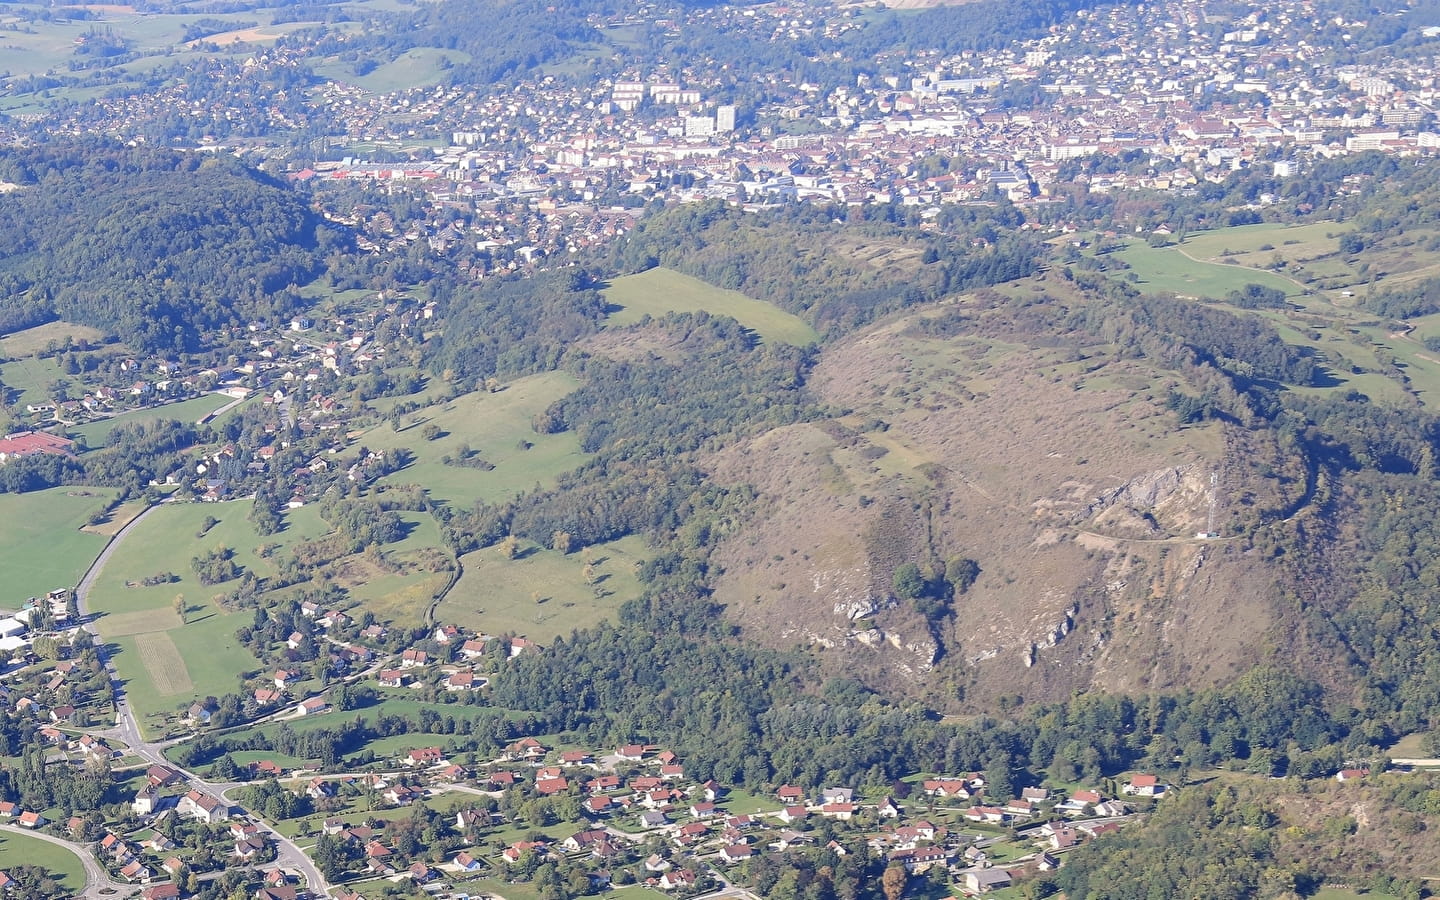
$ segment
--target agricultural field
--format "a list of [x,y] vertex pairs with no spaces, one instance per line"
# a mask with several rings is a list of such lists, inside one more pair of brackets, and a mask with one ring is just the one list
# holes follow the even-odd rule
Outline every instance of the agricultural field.
[[641,273],[615,278],[602,292],[612,308],[608,323],[619,326],[636,324],[645,316],[657,317],[669,312],[688,312],[705,311],[712,314],[732,317],[751,330],[763,340],[805,346],[818,341],[817,333],[800,318],[769,303],[749,297],[736,291],[722,289],[671,269],[655,268]]
[[[378,451],[404,447],[414,455],[412,463],[382,480],[383,485],[423,484],[433,498],[464,508],[478,501],[497,502],[538,484],[551,485],[558,475],[579,465],[585,458],[573,433],[539,435],[531,428],[531,418],[577,387],[577,382],[566,373],[552,372],[516,380],[495,393],[475,392],[421,409],[406,418],[398,432],[385,422],[360,435],[359,443]],[[490,470],[444,463],[444,456],[459,457],[464,446],[495,467]],[[421,436],[430,425],[439,430],[431,441]]]
[[[288,512],[285,532],[261,538],[245,519],[251,504],[240,501],[214,504],[164,504],[136,527],[99,575],[89,597],[91,610],[101,614],[96,624],[102,638],[116,646],[115,662],[131,701],[148,729],[157,729],[164,714],[197,696],[222,694],[236,689],[238,673],[255,669],[259,662],[236,640],[235,631],[250,620],[250,611],[231,612],[216,603],[234,584],[201,585],[190,566],[190,558],[220,546],[232,548],[237,565],[261,575],[273,574],[273,565],[258,553],[264,544],[278,544],[278,549],[320,536],[330,529],[311,506]],[[197,537],[209,516],[220,520]],[[185,608],[183,618],[175,609],[178,597]]]
[[491,633],[523,635],[542,644],[577,629],[592,627],[612,615],[624,601],[637,597],[642,589],[635,570],[647,555],[643,540],[636,535],[567,555],[532,545],[522,546],[515,559],[506,559],[498,546],[475,551],[461,558],[463,575],[436,610],[437,620]]
[[78,856],[67,848],[46,842],[31,836],[16,828],[8,827],[0,831],[0,870],[26,865],[39,866],[77,895],[85,883],[84,868]]
[[83,526],[81,530],[89,534],[98,535],[107,538],[117,533],[134,518],[148,508],[149,504],[145,499],[140,498],[123,502],[113,509],[99,522]]
[[5,573],[5,595],[0,598],[0,608],[17,609],[29,597],[42,596],[46,591],[57,588],[73,588],[106,545],[107,537],[82,530],[91,516],[109,504],[115,496],[115,489],[92,487],[59,487],[22,494],[0,494],[0,571]]

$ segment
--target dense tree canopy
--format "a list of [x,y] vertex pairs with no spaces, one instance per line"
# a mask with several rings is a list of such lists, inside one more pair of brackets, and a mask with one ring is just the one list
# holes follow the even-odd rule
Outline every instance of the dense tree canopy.
[[0,197],[0,264],[0,322],[10,329],[60,317],[115,333],[137,350],[197,350],[203,333],[259,318],[289,317],[302,306],[297,288],[319,274],[325,251],[340,244],[339,234],[322,225],[301,196],[233,158],[128,148],[99,142],[72,144],[63,142],[41,148],[10,148],[0,154],[0,175],[20,188]]

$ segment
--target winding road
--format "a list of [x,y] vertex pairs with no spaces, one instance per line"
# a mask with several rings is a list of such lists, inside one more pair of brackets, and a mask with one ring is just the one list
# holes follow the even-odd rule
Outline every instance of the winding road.
[[[241,783],[209,782],[175,764],[165,756],[163,750],[175,742],[153,742],[144,738],[117,671],[96,629],[88,608],[88,597],[98,575],[125,538],[159,507],[151,506],[134,518],[117,532],[85,573],[76,589],[77,608],[84,628],[94,638],[97,651],[112,682],[117,710],[117,718],[115,727],[95,731],[97,735],[115,738],[127,745],[132,753],[150,763],[164,765],[181,772],[194,788],[229,801],[227,792],[242,787]],[[293,841],[279,833],[268,823],[252,814],[253,821],[277,846],[276,866],[300,872],[313,896],[322,900],[329,897],[329,885],[311,860]],[[101,888],[118,888],[89,853],[80,847],[87,878],[84,896],[99,897]],[[43,835],[35,835],[74,849],[80,846]]]
[[84,871],[85,885],[78,895],[85,898],[113,900],[139,891],[141,887],[114,881],[85,846],[40,832],[22,829],[17,825],[5,825],[0,827],[19,832],[29,837],[64,848],[79,857]]

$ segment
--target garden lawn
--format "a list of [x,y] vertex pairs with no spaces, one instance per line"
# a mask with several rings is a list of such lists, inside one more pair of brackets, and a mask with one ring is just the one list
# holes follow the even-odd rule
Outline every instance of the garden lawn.
[[655,268],[643,272],[614,279],[602,292],[613,309],[607,323],[619,326],[636,324],[645,316],[659,317],[668,312],[707,312],[713,315],[730,316],[753,331],[764,341],[804,346],[815,343],[819,336],[804,320],[770,303],[751,298],[736,291],[719,288],[701,280],[667,268]]
[[0,828],[0,869],[10,869],[23,865],[38,866],[62,883],[65,888],[77,895],[84,886],[85,880],[83,865],[77,855],[66,848],[45,842],[26,834],[15,827]]

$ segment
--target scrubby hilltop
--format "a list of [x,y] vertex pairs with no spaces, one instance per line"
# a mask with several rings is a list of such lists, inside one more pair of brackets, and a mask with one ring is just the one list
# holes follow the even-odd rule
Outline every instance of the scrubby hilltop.
[[[1214,387],[1217,370],[1192,350],[1149,355],[1097,325],[1123,313],[1122,303],[1088,295],[1059,276],[1018,283],[1007,294],[985,291],[875,325],[824,349],[809,383],[834,416],[767,432],[712,459],[716,479],[756,484],[758,510],[746,528],[720,546],[716,596],[749,636],[774,646],[815,650],[834,672],[863,673],[868,680],[954,708],[991,708],[1001,699],[1058,699],[1084,688],[1126,692],[1212,686],[1232,679],[1262,660],[1282,635],[1291,572],[1255,548],[1254,530],[1290,527],[1284,520],[1305,508],[1308,479],[1304,459],[1281,447],[1275,431],[1225,415],[1183,424],[1176,407]],[[901,583],[914,570],[920,585]]]

